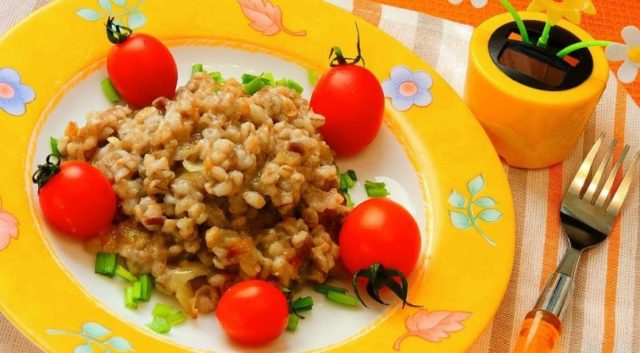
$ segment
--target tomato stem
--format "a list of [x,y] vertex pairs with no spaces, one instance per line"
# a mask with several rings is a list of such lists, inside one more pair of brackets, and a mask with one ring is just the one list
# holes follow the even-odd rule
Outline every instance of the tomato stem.
[[[365,307],[367,307],[359,292],[358,283],[358,278],[366,278],[366,290],[368,295],[377,302],[384,305],[389,305],[380,298],[380,290],[384,287],[389,288],[398,298],[402,300],[403,306],[408,305],[412,307],[419,307],[421,306],[412,304],[407,301],[408,289],[408,281],[403,273],[395,269],[387,269],[381,264],[376,263],[371,265],[369,268],[356,271],[353,276],[352,281],[353,288],[356,296]],[[397,282],[399,278],[400,283]]]
[[126,41],[133,32],[129,27],[124,26],[114,23],[114,17],[109,17],[106,24],[106,30],[107,36],[110,42],[114,44],[120,44]]
[[[56,174],[60,171],[60,167],[61,161],[60,157],[56,156],[55,154],[51,154],[46,157],[45,164],[38,165],[36,172],[32,175],[32,182],[38,185],[38,194],[42,187]],[[55,162],[51,162],[51,158],[55,158]]]
[[332,47],[329,56],[330,60],[330,66],[333,67],[343,65],[354,65],[362,61],[362,65],[365,66],[365,62],[364,58],[361,54],[360,37],[359,29],[357,23],[355,23],[356,30],[357,34],[357,51],[358,55],[354,58],[348,58],[343,55],[341,48],[336,46]]

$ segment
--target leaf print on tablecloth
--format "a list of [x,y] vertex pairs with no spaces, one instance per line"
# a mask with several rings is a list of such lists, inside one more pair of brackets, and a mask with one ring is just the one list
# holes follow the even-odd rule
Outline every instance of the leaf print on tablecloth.
[[433,343],[437,343],[450,336],[450,333],[461,331],[465,326],[461,323],[472,315],[468,312],[431,311],[421,310],[407,317],[405,324],[408,332],[399,337],[394,344],[393,349],[399,352],[402,341],[407,338],[413,336],[419,337],[425,340]]
[[12,239],[17,239],[19,234],[18,226],[19,224],[16,218],[11,214],[3,210],[2,209],[2,203],[0,199],[0,250],[5,249],[9,244]]
[[242,11],[249,21],[250,27],[259,32],[265,35],[270,36],[277,35],[280,31],[295,36],[305,36],[307,31],[300,31],[296,32],[290,30],[283,25],[282,14],[280,7],[273,5],[270,0],[238,0]]

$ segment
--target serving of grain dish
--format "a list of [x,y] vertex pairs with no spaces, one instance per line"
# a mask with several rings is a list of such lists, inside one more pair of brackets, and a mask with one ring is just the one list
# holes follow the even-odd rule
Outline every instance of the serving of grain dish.
[[310,111],[308,102],[295,90],[281,86],[267,86],[250,96],[240,83],[233,79],[217,82],[205,73],[196,73],[185,86],[178,89],[174,100],[159,98],[150,106],[134,111],[126,106],[118,105],[105,111],[90,113],[83,127],[71,122],[57,145],[65,160],[86,160],[99,169],[110,181],[118,197],[118,215],[111,231],[86,243],[89,251],[117,252],[133,275],[152,274],[159,290],[176,297],[182,306],[192,317],[213,311],[222,292],[232,284],[242,279],[255,278],[267,279],[287,288],[309,281],[322,284],[336,265],[339,250],[335,239],[348,210],[338,189],[339,181],[332,151],[317,130],[324,122],[324,117]]

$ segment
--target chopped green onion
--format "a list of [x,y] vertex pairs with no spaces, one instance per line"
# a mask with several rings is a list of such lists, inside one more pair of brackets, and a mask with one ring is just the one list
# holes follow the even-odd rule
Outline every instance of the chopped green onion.
[[167,318],[174,312],[174,308],[172,306],[160,303],[156,303],[151,314],[155,317],[163,318]]
[[307,74],[308,80],[311,86],[315,86],[319,79],[319,75],[317,71],[312,69],[308,69],[307,72]]
[[276,84],[276,82],[272,73],[265,73],[261,74],[261,78],[262,78],[266,85],[273,86],[277,85]]
[[219,71],[215,71],[217,72],[210,72],[209,75],[216,83],[224,83],[225,80],[224,79]]
[[137,309],[137,302],[135,299],[134,291],[134,287],[133,286],[129,286],[125,288],[125,306],[130,309]]
[[291,89],[293,89],[300,94],[302,93],[304,89],[303,88],[301,85],[294,81],[288,78],[286,86],[290,88]]
[[354,170],[347,170],[346,174],[348,175],[351,180],[355,181],[359,180],[357,178],[357,176]]
[[54,137],[50,137],[50,145],[52,153],[55,156],[59,158],[57,159],[61,159],[61,154],[58,148],[58,140],[55,138]]
[[243,84],[246,84],[252,81],[259,76],[255,75],[246,73],[242,75],[241,78]]
[[276,86],[283,86],[287,87],[287,83],[288,79],[284,77],[276,81]]
[[331,301],[341,304],[349,306],[357,306],[358,302],[357,298],[347,294],[342,293],[335,291],[329,291],[327,294],[327,298]]
[[349,178],[345,178],[342,174],[339,177],[339,183],[340,181],[339,187],[340,191],[344,193],[348,192],[349,187],[347,179]]
[[203,66],[202,64],[195,64],[192,66],[192,70],[191,74],[192,76],[196,74],[197,73],[202,72],[204,71]]
[[144,274],[138,279],[138,283],[139,281],[141,285],[141,296],[139,300],[144,302],[148,302],[150,299],[151,295],[154,285],[153,279],[150,275],[146,274]]
[[254,79],[247,83],[243,85],[245,92],[246,92],[250,95],[252,95],[257,92],[264,87],[265,87],[265,83],[264,82],[260,77],[255,77]]
[[303,311],[307,311],[312,309],[314,303],[312,297],[308,296],[304,297],[302,297],[295,300],[292,304],[292,308],[294,312]]
[[385,197],[389,195],[388,191],[386,189],[382,188],[369,188],[365,187],[366,192],[369,198],[370,197]]
[[339,176],[339,188],[341,192],[345,198],[347,207],[351,207],[354,205],[350,196],[348,192],[355,184],[357,177],[352,169],[347,171],[343,173],[339,173],[338,178]]
[[115,271],[115,274],[124,279],[130,282],[136,282],[137,278],[121,265],[117,265],[117,267]]
[[386,185],[382,182],[374,182],[367,180],[365,182],[365,190],[369,198],[370,197],[384,197],[389,195],[389,193],[386,188]]
[[114,253],[98,252],[96,256],[95,273],[97,273],[111,278],[115,276],[117,264],[117,255]]
[[286,329],[289,331],[295,331],[297,327],[299,322],[299,318],[296,314],[292,313],[289,315],[288,323]]
[[103,92],[107,98],[111,103],[115,103],[120,102],[121,98],[119,94],[113,85],[111,80],[107,77],[102,80],[101,85]]
[[386,187],[385,183],[381,182],[375,182],[368,180],[365,181],[365,186],[368,186],[374,188],[382,188]]
[[327,295],[329,291],[333,291],[345,294],[347,291],[345,288],[337,287],[325,284],[314,287],[316,291],[323,294]]
[[[357,179],[357,177],[355,177],[355,173],[351,170],[348,171],[343,173],[339,173],[340,185],[340,189],[342,192],[346,192],[354,186]],[[351,176],[354,175],[355,179]]]
[[167,322],[171,325],[174,326],[182,323],[186,321],[187,317],[185,313],[181,311],[176,311],[178,312],[173,313],[166,318]]
[[346,202],[346,206],[349,207],[353,207],[354,205],[354,204],[349,193],[347,192],[343,192],[343,196],[344,196]]
[[140,281],[136,281],[133,285],[133,296],[135,301],[137,302],[141,301],[142,297],[142,288],[141,283]]
[[353,186],[355,185],[355,180],[351,178],[351,176],[347,173],[343,173],[342,175],[346,182],[349,189],[354,187]]
[[154,317],[151,323],[147,324],[147,328],[148,327],[153,331],[160,334],[165,334],[171,331],[171,326],[168,321],[164,318],[158,317]]

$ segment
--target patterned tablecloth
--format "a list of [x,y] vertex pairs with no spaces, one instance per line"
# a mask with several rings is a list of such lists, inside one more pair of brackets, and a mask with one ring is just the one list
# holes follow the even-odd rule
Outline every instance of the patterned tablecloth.
[[[640,151],[640,110],[612,73],[604,94],[575,150],[565,162],[548,169],[529,171],[504,166],[512,188],[516,208],[517,236],[514,270],[505,298],[494,320],[470,351],[471,353],[510,352],[519,328],[520,321],[533,304],[546,279],[553,271],[566,246],[559,223],[559,207],[563,193],[582,159],[598,135],[603,132],[619,141],[619,146],[630,143],[632,152]],[[625,353],[640,352],[640,238],[640,192],[637,182],[632,189],[622,215],[608,242],[588,252],[583,256],[577,277],[574,298],[564,319],[565,329],[560,350],[567,353]],[[472,30],[470,26],[415,12],[361,0],[328,0],[333,3],[369,21],[396,38],[421,56],[443,76],[458,92],[462,92],[466,69],[467,49]],[[0,34],[4,33],[19,20],[44,4],[47,0],[1,0],[0,5]],[[36,353],[41,351],[21,334],[0,313],[0,353]],[[420,8],[420,3],[453,6],[444,0],[409,1],[409,6]],[[630,1],[631,9],[640,10],[634,0]],[[480,4],[484,0],[473,0]]]

